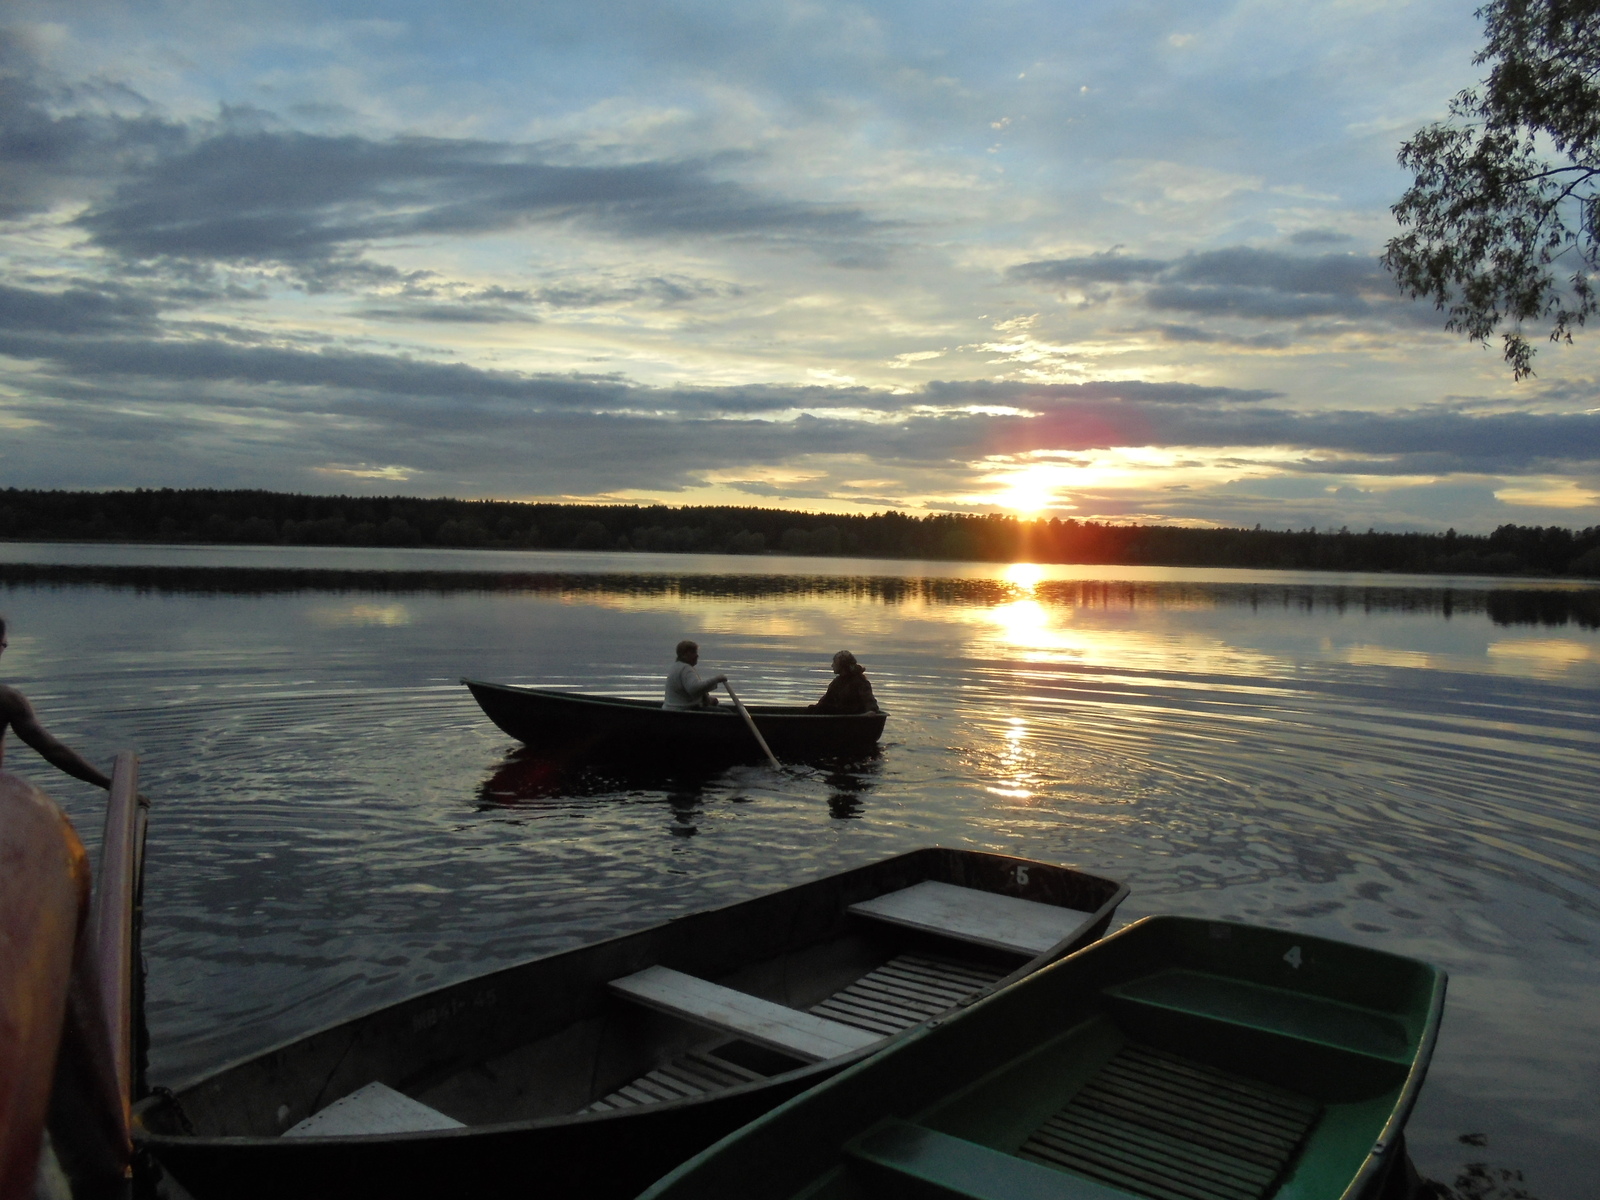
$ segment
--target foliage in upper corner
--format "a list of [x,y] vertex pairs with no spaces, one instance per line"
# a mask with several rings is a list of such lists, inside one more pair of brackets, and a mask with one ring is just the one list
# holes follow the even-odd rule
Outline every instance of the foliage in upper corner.
[[1548,338],[1570,342],[1573,328],[1600,309],[1594,284],[1600,255],[1600,0],[1494,0],[1476,12],[1485,21],[1486,45],[1474,62],[1493,64],[1486,82],[1453,98],[1448,120],[1427,126],[1402,146],[1398,161],[1414,174],[1414,183],[1392,209],[1405,232],[1388,243],[1383,261],[1409,296],[1429,298],[1447,314],[1446,327],[1484,343],[1499,329],[1515,379],[1531,375],[1534,350],[1524,333],[1526,324],[1549,322]]

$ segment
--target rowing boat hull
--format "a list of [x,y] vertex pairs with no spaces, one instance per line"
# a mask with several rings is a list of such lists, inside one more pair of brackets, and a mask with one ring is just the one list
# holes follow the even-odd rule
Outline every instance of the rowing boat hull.
[[[849,907],[932,880],[1085,913],[1077,933],[1032,956],[973,949],[993,965],[993,987],[1002,987],[1102,935],[1127,888],[1065,867],[977,852],[927,848],[715,910],[691,914],[639,932],[515,966],[369,1013],[241,1062],[141,1106],[138,1141],[199,1200],[381,1196],[386,1200],[470,1193],[475,1197],[628,1197],[698,1150],[871,1051],[811,1064],[779,1064],[772,1075],[705,1096],[610,1111],[582,1111],[677,1046],[707,1035],[656,1013],[638,1013],[609,993],[608,983],[657,964],[797,1007],[808,1006],[813,978],[848,967],[841,956],[891,954],[878,939],[903,937],[895,927],[850,915]],[[281,1131],[374,1079],[470,1122],[468,1127],[406,1134],[283,1138]],[[495,1121],[479,1107],[518,1070],[539,1083],[506,1100],[529,1115]],[[903,945],[927,945],[906,932]]]
[[[758,761],[762,756],[755,740],[730,704],[710,709],[674,710],[653,702],[506,685],[462,679],[491,721],[512,737],[532,747],[559,747],[573,752]],[[756,725],[777,757],[795,761],[869,754],[879,742],[888,714],[820,714],[801,707],[746,705]]]
[[1354,1200],[1376,1196],[1389,1176],[1404,1170],[1403,1131],[1426,1071],[1444,1004],[1445,974],[1415,960],[1285,931],[1175,917],[1149,917],[835,1076],[704,1152],[645,1192],[639,1200],[849,1200],[894,1195],[1100,1200],[1132,1196]]

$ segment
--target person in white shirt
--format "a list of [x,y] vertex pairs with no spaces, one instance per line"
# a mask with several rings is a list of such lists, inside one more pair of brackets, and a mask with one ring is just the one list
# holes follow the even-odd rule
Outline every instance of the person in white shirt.
[[688,709],[714,706],[719,702],[712,693],[717,686],[725,682],[728,676],[719,674],[708,680],[703,679],[695,669],[698,659],[698,643],[684,639],[676,645],[676,661],[667,674],[663,708]]

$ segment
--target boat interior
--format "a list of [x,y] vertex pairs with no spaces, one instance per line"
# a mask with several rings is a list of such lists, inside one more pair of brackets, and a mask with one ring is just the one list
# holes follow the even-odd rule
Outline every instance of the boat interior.
[[[567,1119],[600,1120],[645,1106],[701,1099],[851,1056],[985,993],[1061,941],[1083,935],[1104,915],[930,879],[858,901],[834,913],[820,937],[787,939],[787,950],[722,972],[696,971],[686,955],[662,954],[643,968],[607,973],[604,962],[586,964],[587,981],[564,978],[548,959],[525,965],[515,990],[529,1005],[508,1004],[490,976],[478,992],[463,984],[444,1002],[449,1018],[480,1007],[482,1034],[447,1056],[410,1049],[392,1017],[383,1035],[353,1022],[234,1069],[210,1084],[179,1093],[183,1117],[198,1136],[356,1136]],[[439,1005],[409,1012],[411,1026],[427,1029]],[[150,1124],[155,1133],[174,1121],[153,1109]],[[764,930],[766,946],[786,944]],[[380,1054],[372,1051],[380,1035],[388,1044]]]
[[[1090,990],[1059,1031],[973,1079],[971,1047],[948,1047],[942,1072],[948,1090],[923,1110],[892,1099],[883,1107],[900,1112],[847,1141],[839,1164],[800,1192],[809,1200],[858,1200],[931,1196],[976,1200],[1248,1200],[1341,1196],[1352,1179],[1386,1129],[1424,1038],[1424,1003],[1395,1007],[1364,997],[1319,995],[1188,966],[1170,964]],[[1412,977],[1399,990],[1425,1002],[1430,979]],[[840,1094],[833,1102],[848,1110],[853,1097]],[[1016,1018],[1037,1029],[1038,1014]]]

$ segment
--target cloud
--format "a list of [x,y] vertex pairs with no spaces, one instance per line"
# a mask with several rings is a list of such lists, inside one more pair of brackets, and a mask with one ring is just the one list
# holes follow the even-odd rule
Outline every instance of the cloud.
[[1279,393],[1267,390],[1197,385],[1178,382],[1099,381],[1071,384],[1041,384],[978,381],[936,382],[926,384],[925,395],[931,400],[956,405],[1012,406],[1042,413],[1077,403],[1092,402],[1119,402],[1156,405],[1194,405],[1251,404],[1280,397]]
[[[40,211],[101,182],[148,156],[181,147],[185,137],[182,127],[150,114],[128,116],[106,108],[93,88],[46,83],[26,35],[15,29],[0,27],[0,218],[14,218]],[[77,110],[58,115],[60,107],[71,107]],[[112,99],[128,99],[130,94],[119,94]]]
[[[1298,254],[1242,246],[1189,254],[1175,259],[1134,258],[1111,252],[1083,257],[1036,261],[1016,265],[1007,270],[1007,278],[1062,288],[1118,284],[1136,302],[1156,312],[1185,312],[1210,317],[1281,321],[1330,316],[1351,319],[1422,319],[1419,306],[1403,301],[1375,257],[1352,253]],[[1205,331],[1177,327],[1173,340],[1219,340]],[[1429,309],[1427,323],[1437,324]]]
[[284,131],[216,132],[132,172],[110,195],[77,219],[98,245],[131,258],[168,258],[249,263],[323,264],[378,242],[407,238],[485,234],[542,222],[577,221],[622,237],[754,238],[768,240],[835,243],[867,237],[875,225],[858,207],[769,198],[718,175],[733,165],[732,157],[630,162],[617,165],[575,165],[552,160],[556,150],[496,142],[409,137],[385,140]]
[[1292,340],[1280,333],[1271,333],[1241,336],[1205,330],[1193,325],[1168,324],[1137,327],[1126,331],[1132,333],[1153,332],[1164,341],[1181,344],[1211,344],[1230,345],[1253,349],[1283,349],[1292,344]]
[[1297,245],[1320,245],[1344,243],[1355,240],[1352,235],[1330,229],[1312,228],[1297,231],[1289,236],[1289,243]]
[[1014,265],[1006,271],[1007,277],[1015,280],[1053,285],[1093,283],[1126,283],[1156,279],[1172,266],[1168,260],[1127,257],[1113,250],[1088,256],[1036,261]]
[[504,306],[461,304],[421,304],[408,306],[369,306],[360,310],[362,316],[372,319],[382,320],[482,324],[518,322],[525,323],[537,323],[540,318],[535,315]]
[[1175,310],[1204,315],[1273,319],[1294,319],[1316,316],[1339,315],[1351,317],[1366,316],[1372,308],[1362,297],[1327,293],[1293,293],[1266,287],[1219,286],[1200,287],[1167,286],[1150,289],[1143,297],[1145,305],[1155,310]]
[[71,335],[154,328],[158,306],[151,298],[128,289],[109,285],[69,287],[60,291],[37,290],[0,284],[0,331],[36,331]]
[[735,297],[744,293],[745,289],[732,284],[677,275],[662,275],[626,281],[597,280],[591,281],[576,280],[542,287],[530,295],[529,299],[553,308],[570,309],[608,307],[644,303],[665,307],[679,306],[703,299]]

